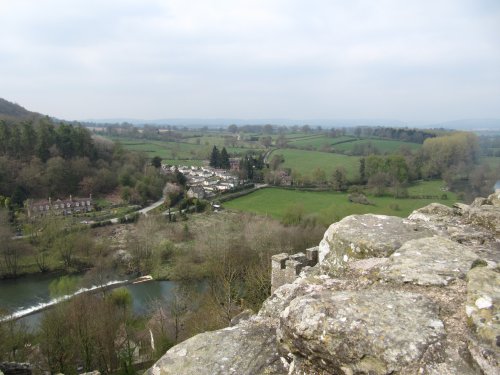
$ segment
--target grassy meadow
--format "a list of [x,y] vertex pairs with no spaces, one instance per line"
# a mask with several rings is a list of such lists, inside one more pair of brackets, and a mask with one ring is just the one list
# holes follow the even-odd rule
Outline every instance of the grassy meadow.
[[299,147],[306,147],[310,148],[320,149],[325,146],[331,146],[336,144],[340,142],[344,142],[348,141],[348,142],[356,140],[356,138],[348,136],[337,137],[335,138],[329,137],[325,135],[317,135],[315,136],[307,137],[290,140],[289,143],[290,146]]
[[341,166],[345,168],[349,179],[354,179],[358,177],[359,165],[359,157],[342,155],[338,154],[322,152],[290,149],[280,149],[273,152],[274,153],[283,155],[285,161],[282,167],[289,168],[302,174],[311,176],[312,172],[315,168],[320,168],[325,171],[328,178],[337,166]]
[[[242,147],[235,147],[224,146],[224,138],[220,136],[205,136],[199,137],[187,138],[185,142],[174,142],[147,140],[126,138],[111,138],[111,140],[120,142],[124,148],[128,150],[142,152],[151,158],[157,156],[163,159],[165,163],[197,166],[204,165],[204,161],[208,159],[213,146],[215,145],[220,149],[225,147],[230,155],[242,155],[251,150],[256,151],[262,151],[261,145],[241,144]],[[198,145],[196,139],[200,140]]]
[[[450,192],[446,192],[448,199],[398,199],[391,197],[379,197],[367,196],[374,205],[362,205],[348,202],[348,193],[332,192],[319,192],[292,190],[276,188],[266,188],[236,199],[224,203],[224,207],[234,210],[249,212],[272,217],[281,220],[292,205],[300,205],[305,215],[310,214],[315,214],[321,223],[328,225],[349,215],[356,214],[365,214],[369,213],[390,215],[402,217],[406,217],[414,210],[434,202],[438,202],[450,206],[457,201],[456,195]],[[421,182],[421,183],[409,188],[410,195],[417,195],[424,191],[426,195],[435,195],[440,197],[444,193],[441,189],[442,181]]]
[[417,143],[413,143],[394,140],[374,139],[361,139],[359,140],[354,140],[351,142],[342,143],[333,145],[335,150],[341,152],[349,152],[356,146],[370,143],[376,148],[383,154],[388,153],[393,153],[397,151],[402,147],[408,147],[412,152],[422,147],[422,145]]

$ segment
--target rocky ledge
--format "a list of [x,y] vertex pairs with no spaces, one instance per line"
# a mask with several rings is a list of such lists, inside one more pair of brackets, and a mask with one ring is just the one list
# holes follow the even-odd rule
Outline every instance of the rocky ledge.
[[233,327],[198,335],[172,348],[148,371],[147,375],[188,374],[351,374],[430,374],[439,375],[500,374],[500,194],[485,198],[478,198],[471,205],[457,204],[452,208],[438,204],[432,204],[415,211],[406,219],[377,215],[353,215],[330,226],[319,246],[319,263],[312,267],[305,267],[295,281],[278,287],[256,315],[244,314]]

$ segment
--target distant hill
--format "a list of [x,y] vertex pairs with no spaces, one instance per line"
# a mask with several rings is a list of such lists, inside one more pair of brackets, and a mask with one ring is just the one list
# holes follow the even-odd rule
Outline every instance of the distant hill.
[[150,120],[123,118],[111,118],[107,119],[89,119],[81,121],[90,124],[118,124],[127,123],[137,126],[150,125],[165,126],[169,125],[176,126],[197,127],[206,126],[210,128],[225,127],[234,124],[238,126],[253,125],[282,125],[291,126],[296,125],[301,126],[305,125],[316,126],[321,126],[326,128],[337,127],[376,126],[403,127],[407,124],[399,120],[385,119],[297,119],[275,118],[262,118],[264,119],[254,118],[245,119],[237,118],[184,118],[156,119]]
[[28,118],[42,116],[41,114],[34,112],[29,111],[23,107],[15,103],[10,102],[4,99],[0,98],[0,117],[16,119]]
[[460,130],[477,131],[484,131],[488,130],[490,131],[494,130],[499,131],[500,129],[500,119],[464,119],[462,120],[456,120],[433,124],[428,126],[432,128],[440,128]]

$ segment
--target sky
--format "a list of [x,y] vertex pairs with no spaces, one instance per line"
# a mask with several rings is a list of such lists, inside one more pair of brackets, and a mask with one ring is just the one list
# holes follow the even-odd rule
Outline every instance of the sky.
[[382,119],[396,119],[409,122],[431,122],[476,118],[500,118],[500,0],[488,0],[172,0],[0,0],[0,97],[17,103],[31,110],[69,120],[120,118],[148,119],[193,118]]

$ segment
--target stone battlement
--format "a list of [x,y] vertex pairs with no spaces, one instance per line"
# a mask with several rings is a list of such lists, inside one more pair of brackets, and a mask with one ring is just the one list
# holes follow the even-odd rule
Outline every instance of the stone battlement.
[[314,247],[312,248],[306,249],[305,254],[302,252],[296,254],[290,255],[287,253],[282,253],[272,256],[271,287],[272,294],[276,289],[285,284],[290,284],[299,276],[301,271],[306,267],[312,267],[318,263],[318,247]]

